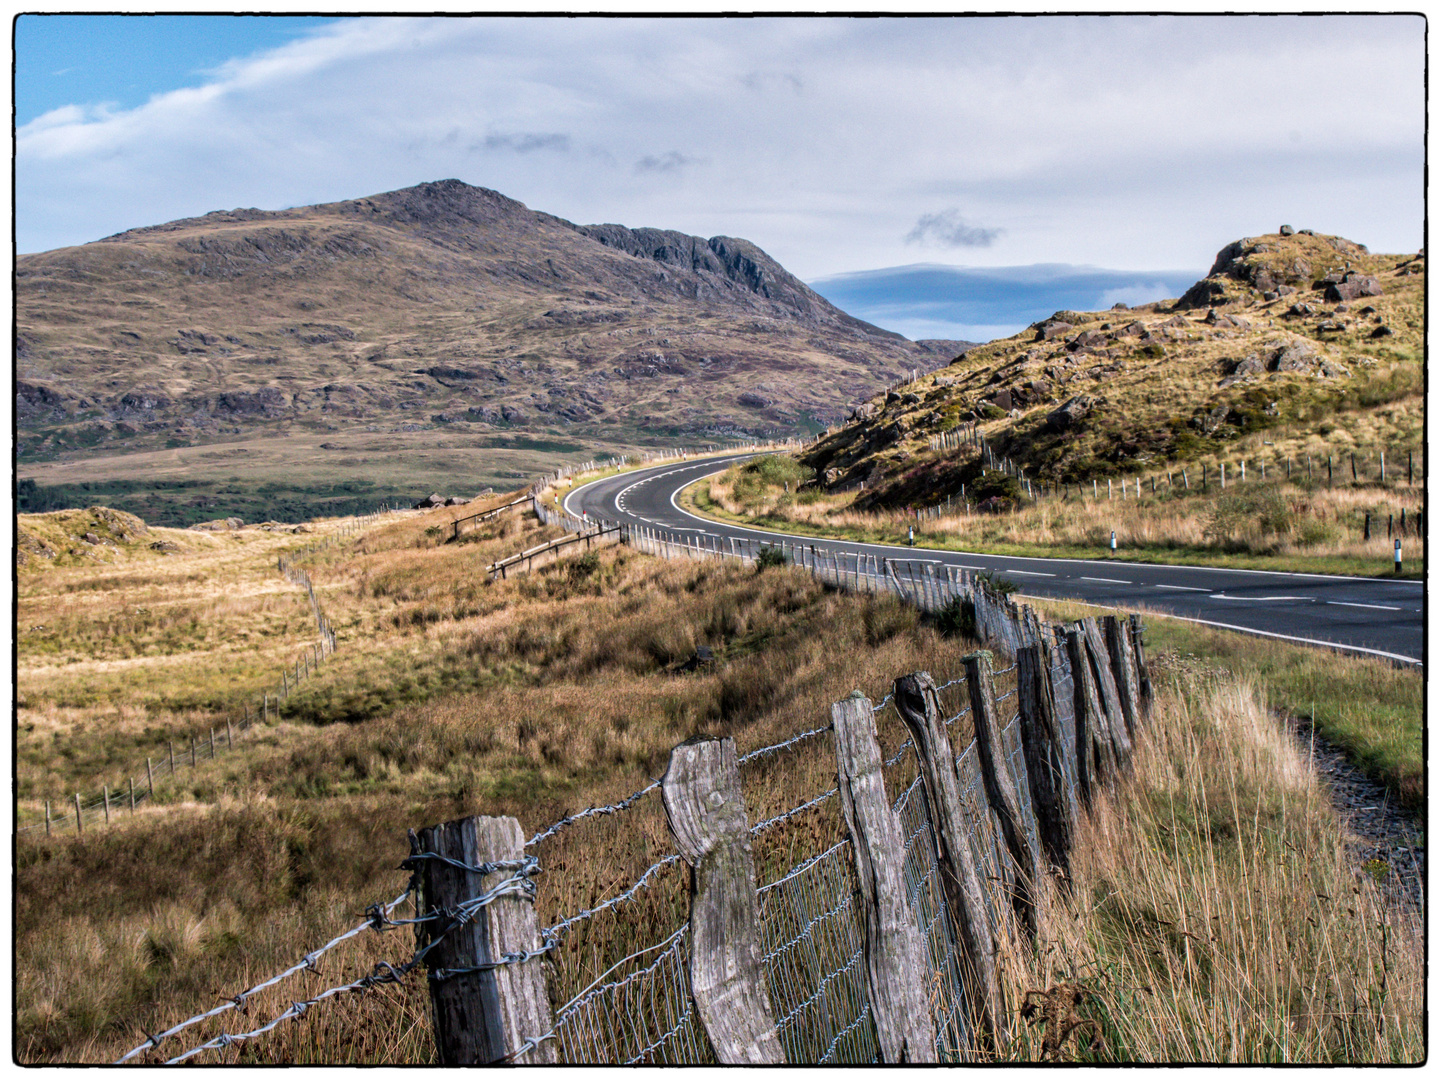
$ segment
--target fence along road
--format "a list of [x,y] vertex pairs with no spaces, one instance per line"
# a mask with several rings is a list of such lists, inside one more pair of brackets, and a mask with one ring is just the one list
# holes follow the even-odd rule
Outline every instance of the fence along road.
[[562,503],[571,516],[635,525],[714,543],[737,544],[747,551],[782,542],[835,554],[850,570],[860,570],[866,557],[924,559],[946,567],[999,573],[1016,582],[1026,594],[1114,607],[1142,607],[1205,624],[1306,644],[1337,648],[1410,664],[1423,665],[1423,582],[1147,564],[1122,561],[1027,558],[840,541],[748,528],[700,517],[680,509],[675,497],[681,489],[752,455],[732,455],[693,462],[674,463],[608,477],[574,489]]

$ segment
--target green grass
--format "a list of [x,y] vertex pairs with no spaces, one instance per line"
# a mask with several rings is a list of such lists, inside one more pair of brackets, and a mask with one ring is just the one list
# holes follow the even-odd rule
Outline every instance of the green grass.
[[[1421,814],[1425,808],[1424,705],[1424,676],[1416,668],[1396,666],[1382,660],[1299,646],[1206,626],[1146,612],[1146,646],[1151,657],[1165,651],[1197,659],[1202,665],[1221,668],[1266,689],[1270,707],[1294,718],[1312,718],[1317,733],[1340,749],[1364,774],[1385,785],[1397,802],[1411,813]],[[1088,605],[1025,596],[1023,601],[1052,616],[1072,619],[1101,610]]]

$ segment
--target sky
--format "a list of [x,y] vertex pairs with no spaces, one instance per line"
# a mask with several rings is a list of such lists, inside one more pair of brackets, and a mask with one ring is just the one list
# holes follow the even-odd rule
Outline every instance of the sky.
[[[276,18],[22,15],[16,22],[16,244],[22,253],[88,242],[126,229],[238,206],[271,209],[348,199],[453,176],[582,224],[613,222],[751,239],[802,279],[822,284],[897,267],[963,267],[992,281],[1015,281],[1011,269],[1037,264],[1098,268],[1131,276],[1099,291],[1159,286],[1175,266],[1199,276],[1228,241],[1291,225],[1350,237],[1382,252],[1414,251],[1423,243],[1424,23],[1419,16],[854,18]],[[878,274],[893,291],[852,312],[914,336],[962,336],[982,315],[907,305],[903,289],[925,274]]]

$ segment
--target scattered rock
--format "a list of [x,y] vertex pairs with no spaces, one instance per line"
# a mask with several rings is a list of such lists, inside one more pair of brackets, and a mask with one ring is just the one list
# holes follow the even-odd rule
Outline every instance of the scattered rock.
[[150,549],[163,554],[167,554],[179,551],[180,547],[171,541],[163,540],[158,540],[149,545]]
[[470,501],[469,499],[453,496],[446,498],[444,505],[449,506],[456,506],[467,505]]
[[1305,317],[1314,315],[1318,312],[1310,304],[1302,302],[1298,302],[1291,305],[1291,307],[1284,313],[1285,317]]
[[93,533],[87,531],[82,538],[85,543],[93,545],[99,545],[101,542],[100,538]]
[[1251,325],[1250,321],[1242,317],[1219,313],[1212,307],[1203,321],[1209,325],[1221,327],[1229,327],[1239,329],[1249,329]]
[[1317,364],[1318,356],[1315,347],[1307,341],[1296,341],[1279,347],[1272,357],[1271,370],[1278,372],[1293,371],[1308,371]]
[[1093,411],[1098,404],[1097,399],[1083,395],[1078,395],[1069,399],[1057,409],[1046,416],[1045,426],[1048,431],[1060,433],[1068,430]]
[[1316,330],[1320,333],[1330,333],[1341,332],[1346,329],[1346,325],[1343,321],[1333,320],[1324,320],[1317,325]]
[[1293,236],[1295,231],[1292,226],[1287,224],[1280,227],[1279,232],[1281,236]]
[[432,494],[413,505],[413,508],[419,510],[431,509],[445,505],[445,498],[437,493]]
[[739,404],[746,407],[763,409],[769,407],[772,403],[771,399],[757,393],[748,391],[740,394],[736,399]]
[[244,521],[236,516],[193,524],[190,529],[198,531],[233,531],[244,527]]
[[1043,323],[1038,327],[1035,341],[1050,341],[1063,336],[1073,329],[1073,324],[1061,321]]
[[1373,339],[1377,339],[1392,336],[1393,332],[1390,327],[1382,324],[1374,329],[1369,336]]
[[1349,301],[1361,296],[1373,296],[1382,294],[1384,290],[1375,276],[1352,273],[1346,273],[1341,281],[1329,282],[1325,292],[1325,300],[1330,301]]

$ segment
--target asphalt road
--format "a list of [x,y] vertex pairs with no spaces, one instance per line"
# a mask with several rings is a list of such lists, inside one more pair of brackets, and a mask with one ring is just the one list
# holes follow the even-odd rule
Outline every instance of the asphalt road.
[[1025,558],[839,541],[748,528],[702,518],[678,508],[677,491],[750,455],[736,455],[665,465],[624,473],[574,489],[563,501],[568,512],[673,530],[761,543],[784,537],[845,553],[928,560],[968,569],[994,571],[1017,583],[1025,594],[1131,609],[1144,608],[1201,623],[1306,644],[1338,648],[1413,664],[1423,664],[1424,624],[1424,583],[1323,575],[1132,563],[1122,558],[1099,560]]

